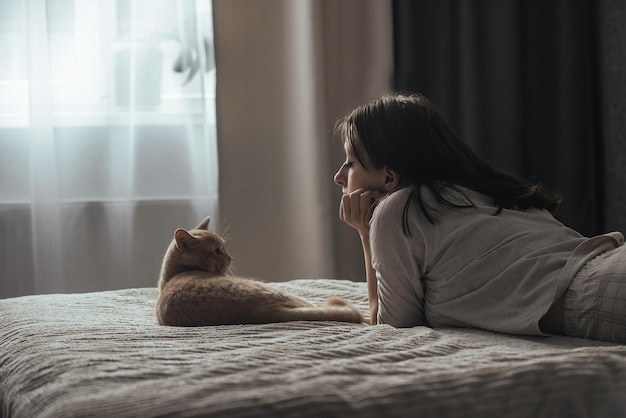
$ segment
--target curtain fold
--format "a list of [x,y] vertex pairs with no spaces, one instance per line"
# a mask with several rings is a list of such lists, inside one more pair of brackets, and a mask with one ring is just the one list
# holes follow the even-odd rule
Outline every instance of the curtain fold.
[[238,274],[274,281],[302,278],[329,277],[364,280],[363,260],[356,232],[338,221],[339,189],[331,179],[343,156],[342,144],[332,139],[335,120],[361,102],[389,91],[392,71],[391,6],[388,0],[265,0],[215,0],[214,6],[218,76],[217,89],[220,165],[220,198],[221,228],[228,231],[228,244]]
[[597,109],[601,126],[602,164],[598,169],[603,173],[598,183],[602,186],[602,195],[604,202],[603,222],[606,230],[626,231],[626,177],[625,173],[626,161],[626,65],[626,28],[623,24],[626,19],[626,0],[598,0],[597,5],[598,12],[596,23],[597,43],[599,62],[596,73],[597,82],[601,93],[601,102]]
[[23,63],[0,73],[0,195],[0,298],[38,293],[91,291],[156,285],[162,257],[177,227],[192,228],[209,214],[219,223],[217,150],[215,118],[215,73],[213,51],[212,8],[211,0],[53,0],[29,0],[22,2],[0,0],[0,45],[7,46],[9,62]]
[[47,80],[50,80],[50,64],[47,59],[50,55],[48,40],[48,24],[46,16],[46,2],[42,0],[26,2],[26,15],[30,17],[26,21],[27,55],[28,71],[31,76],[29,86],[29,110],[30,128],[27,136],[22,139],[30,144],[30,148],[31,212],[33,259],[40,261],[34,264],[34,289],[45,291],[51,288],[50,283],[59,283],[63,281],[63,265],[62,261],[63,247],[61,240],[60,212],[58,205],[58,190],[56,161],[48,156],[55,155],[53,109],[53,91]]

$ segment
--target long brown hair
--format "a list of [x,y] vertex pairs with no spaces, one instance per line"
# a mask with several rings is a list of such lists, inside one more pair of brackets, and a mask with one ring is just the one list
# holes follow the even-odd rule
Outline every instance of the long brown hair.
[[418,192],[422,186],[429,188],[439,201],[449,206],[462,207],[474,206],[468,198],[468,205],[459,205],[446,200],[441,191],[448,187],[464,186],[493,198],[498,214],[503,208],[522,209],[533,207],[547,210],[554,214],[561,201],[561,196],[556,192],[545,187],[539,182],[531,181],[498,168],[476,154],[462,139],[426,97],[418,95],[389,94],[361,105],[338,121],[337,129],[344,143],[353,150],[356,157],[365,168],[389,168],[397,172],[402,186],[414,185],[417,192],[413,194],[427,218],[434,222],[429,210],[422,202]]

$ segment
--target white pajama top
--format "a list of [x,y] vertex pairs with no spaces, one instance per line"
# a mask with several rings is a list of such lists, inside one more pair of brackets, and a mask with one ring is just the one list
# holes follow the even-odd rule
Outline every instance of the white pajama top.
[[[372,263],[378,282],[378,323],[401,327],[424,325],[436,327],[454,326],[478,328],[500,332],[527,335],[543,335],[538,324],[540,319],[566,290],[576,272],[588,261],[600,253],[623,244],[625,238],[618,232],[587,238],[560,223],[547,211],[533,208],[526,210],[503,209],[499,214],[493,199],[465,188],[459,188],[476,207],[458,208],[439,203],[429,189],[421,188],[421,199],[430,208],[436,223],[429,222],[416,201],[412,200],[406,214],[407,235],[404,230],[403,213],[412,188],[404,188],[389,194],[376,208],[371,221],[370,236]],[[449,188],[444,192],[447,200],[461,204],[468,204],[461,194]]]

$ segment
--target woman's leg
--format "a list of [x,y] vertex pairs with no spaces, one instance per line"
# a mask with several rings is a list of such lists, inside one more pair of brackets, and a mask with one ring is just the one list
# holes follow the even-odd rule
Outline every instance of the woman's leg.
[[591,260],[577,273],[565,294],[563,299],[564,329],[564,335],[621,343],[626,343],[626,247],[622,246],[603,253]]

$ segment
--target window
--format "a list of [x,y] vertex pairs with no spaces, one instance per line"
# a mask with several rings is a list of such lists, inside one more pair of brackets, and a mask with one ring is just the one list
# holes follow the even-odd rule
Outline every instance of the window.
[[0,237],[0,278],[0,297],[47,292],[87,291],[136,286],[155,286],[163,250],[177,226],[192,226],[209,213],[217,223],[217,153],[215,119],[215,69],[212,59],[212,0],[0,0],[0,52],[4,54],[0,72]]
[[28,1],[0,0],[0,50],[5,51],[4,64],[0,68],[0,127],[29,125],[29,111],[39,104],[41,96],[47,96],[59,125],[89,125],[105,123],[124,123],[129,109],[135,110],[134,117],[146,124],[176,122],[181,114],[203,117],[214,114],[214,109],[206,109],[206,97],[214,97],[215,93],[211,7],[210,1],[168,0],[47,0],[43,9],[34,8]]

